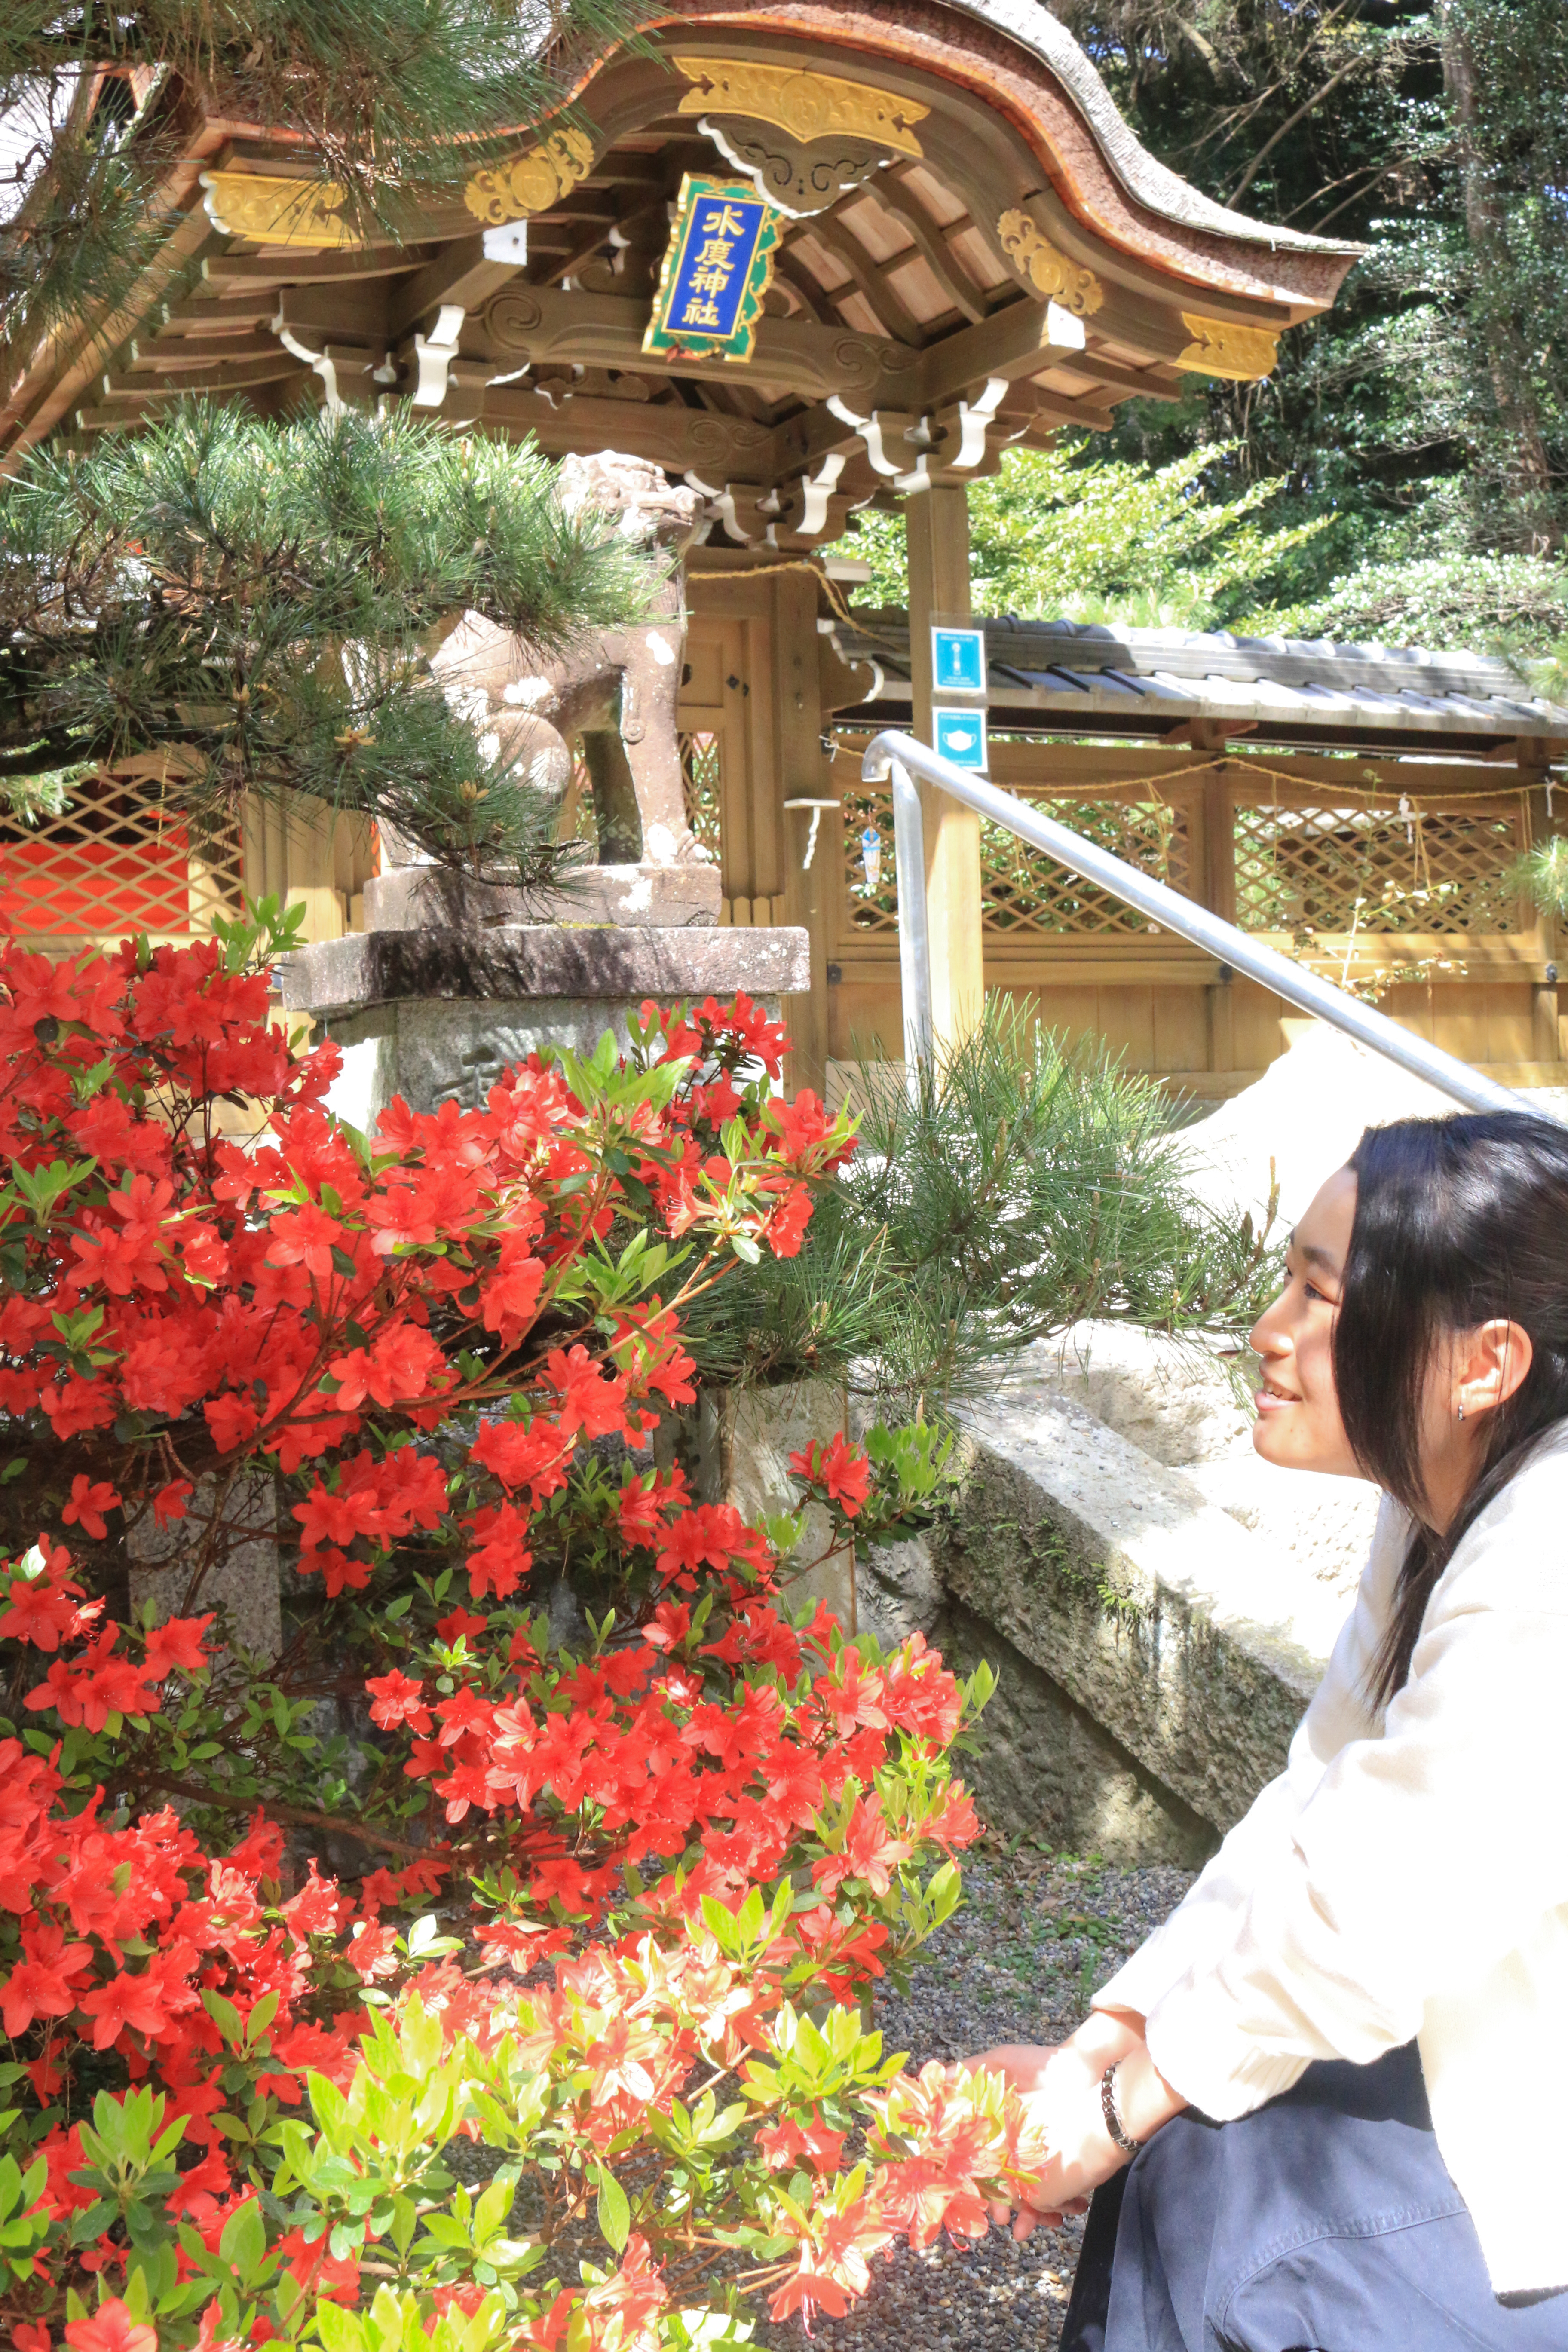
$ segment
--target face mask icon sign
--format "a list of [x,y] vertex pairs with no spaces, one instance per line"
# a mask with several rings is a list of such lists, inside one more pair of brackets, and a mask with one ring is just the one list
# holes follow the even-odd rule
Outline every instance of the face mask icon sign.
[[987,764],[985,717],[981,711],[955,709],[936,709],[932,711],[934,749],[956,766],[982,772]]

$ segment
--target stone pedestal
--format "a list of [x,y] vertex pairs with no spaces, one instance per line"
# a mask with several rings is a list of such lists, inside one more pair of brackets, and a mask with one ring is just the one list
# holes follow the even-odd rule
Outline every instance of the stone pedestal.
[[560,889],[530,897],[512,886],[471,880],[447,868],[409,863],[368,880],[364,890],[365,923],[370,930],[407,930],[443,927],[489,931],[498,928],[548,923],[571,928],[611,925],[637,928],[717,925],[721,910],[721,877],[716,866],[697,860],[685,863],[587,866],[570,869]]
[[[810,1381],[784,1387],[703,1391],[694,1412],[698,1492],[703,1500],[731,1504],[749,1523],[795,1509],[800,1491],[788,1468],[790,1454],[804,1450],[814,1438],[826,1442],[846,1430],[846,1391],[842,1382]],[[824,1559],[832,1541],[830,1518],[823,1505],[806,1505],[802,1541],[784,1566],[783,1598],[792,1612],[824,1601],[848,1634],[858,1631],[855,1562],[848,1550]]]
[[800,928],[731,929],[707,925],[574,928],[502,924],[489,929],[377,929],[312,945],[282,961],[280,974],[285,1012],[309,1014],[343,1048],[346,1066],[331,1097],[332,1109],[366,1132],[395,1095],[426,1112],[447,1098],[478,1108],[502,1071],[548,1044],[590,1053],[607,1031],[627,1043],[627,1017],[650,998],[662,1004],[745,992],[777,1018],[781,998],[808,985],[808,940]]
[[[212,1633],[216,1643],[226,1635],[243,1651],[271,1664],[283,1650],[277,1494],[272,1477],[260,1473],[234,1477],[225,1488],[210,1475],[198,1479],[184,1517],[163,1529],[145,1517],[129,1536],[131,1606],[138,1619],[151,1601],[156,1623],[193,1610],[197,1614],[216,1611],[220,1622]],[[221,1528],[214,1545],[217,1557],[192,1597],[190,1585],[211,1532],[215,1512],[221,1516]]]

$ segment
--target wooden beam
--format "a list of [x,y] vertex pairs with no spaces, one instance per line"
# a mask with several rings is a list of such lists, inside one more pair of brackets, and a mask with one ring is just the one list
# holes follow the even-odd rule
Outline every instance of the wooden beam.
[[792,253],[787,246],[781,248],[775,260],[775,277],[789,286],[798,294],[815,320],[823,324],[829,324],[827,306],[831,297],[801,258]]
[[[956,1045],[971,1033],[981,1017],[984,1001],[982,877],[979,817],[938,788],[919,784],[924,826],[927,918],[931,971],[933,1038],[937,1050]],[[928,744],[933,741],[931,629],[932,620],[964,617],[970,611],[970,554],[967,493],[962,487],[937,485],[907,499],[913,734]]]
[[1023,295],[978,324],[961,330],[925,348],[914,394],[923,408],[941,407],[992,376],[1018,377],[1048,363],[1058,347],[1051,342],[1047,305]]
[[1173,371],[1157,370],[1141,371],[1116,361],[1096,349],[1091,336],[1087,350],[1079,356],[1064,355],[1060,364],[1082,375],[1087,384],[1102,384],[1126,396],[1146,397],[1170,402],[1184,398],[1183,383]]
[[[919,251],[952,304],[971,323],[979,324],[988,313],[984,295],[955,258],[945,236],[926,213],[912,187],[907,193],[906,201],[893,206],[883,193],[889,184],[900,187],[916,165],[898,163],[866,184],[860,193],[872,194],[882,207],[910,234]],[[973,226],[966,217],[954,227]],[[888,266],[898,267],[897,259]]]
[[157,315],[163,333],[170,335],[204,334],[267,324],[276,312],[276,298],[265,290],[232,300],[191,299],[160,306]]
[[1027,398],[1032,397],[1034,416],[1051,430],[1064,426],[1100,431],[1107,429],[1113,421],[1110,404],[1074,399],[1063,394],[1028,383],[1016,388]]
[[211,227],[201,210],[182,210],[198,187],[200,169],[216,150],[217,140],[205,131],[160,186],[143,215],[149,221],[172,220],[172,231],[139,273],[121,302],[94,319],[76,317],[46,339],[33,362],[0,399],[0,439],[5,446],[4,471],[13,471],[29,448],[41,440],[89,387],[96,373],[212,236]]
[[[889,272],[898,262],[878,263],[837,215],[838,208],[810,218],[809,233],[849,270],[856,287],[873,308],[890,338],[920,350],[930,341],[929,330],[889,281]],[[858,199],[861,191],[857,190],[844,202]],[[843,289],[830,289],[830,299]]]
[[1219,718],[1195,717],[1181,722],[1163,733],[1160,740],[1165,743],[1183,744],[1205,752],[1222,751],[1229,740],[1256,732],[1258,725],[1258,720],[1240,720]]
[[277,358],[280,348],[277,337],[266,332],[226,335],[199,335],[195,333],[154,339],[133,337],[129,347],[131,369],[164,373],[200,367],[205,373],[213,373],[217,367],[232,362],[243,362]]
[[542,285],[558,286],[567,278],[575,275],[605,247],[612,226],[617,225],[612,220],[598,220],[578,234],[560,255],[552,257],[540,278],[532,282]]
[[274,343],[268,355],[226,369],[216,362],[193,370],[174,362],[150,382],[149,373],[102,375],[97,388],[101,401],[140,403],[149,397],[172,397],[185,394],[242,390],[300,373],[300,362]]
[[397,342],[441,306],[456,305],[471,315],[519,273],[515,264],[489,259],[484,253],[482,232],[446,247],[389,295],[387,312],[387,340]]
[[341,286],[363,279],[404,276],[430,259],[429,247],[423,245],[400,248],[382,247],[347,253],[293,253],[273,257],[227,253],[203,258],[202,279],[216,288],[254,289],[311,285]]
[[841,327],[826,328],[804,321],[764,317],[759,325],[753,359],[743,371],[722,359],[648,355],[641,350],[650,306],[642,299],[520,286],[502,336],[491,335],[488,355],[502,364],[554,362],[627,370],[644,375],[679,377],[750,387],[763,383],[813,401],[839,394],[864,414],[869,406],[907,405],[916,357],[907,347]]

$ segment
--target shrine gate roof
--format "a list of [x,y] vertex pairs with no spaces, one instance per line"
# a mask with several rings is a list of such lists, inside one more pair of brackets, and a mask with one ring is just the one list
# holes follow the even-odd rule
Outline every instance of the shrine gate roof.
[[[0,451],[7,463],[48,434],[134,427],[184,392],[244,398],[262,410],[402,398],[424,413],[540,444],[551,455],[616,448],[650,458],[704,491],[712,531],[729,541],[797,552],[837,538],[854,506],[994,469],[1007,445],[1037,443],[1064,427],[1102,427],[1127,397],[1178,398],[1194,372],[1250,381],[1270,371],[1280,332],[1328,308],[1358,250],[1243,218],[1194,191],[1137,144],[1082,49],[1037,0],[682,0],[647,12],[638,41],[580,63],[573,104],[451,198],[410,199],[400,242],[361,240],[312,155],[257,124],[202,120],[163,189],[167,236],[122,308],[55,336],[0,406]],[[658,316],[668,253],[704,182],[769,200],[773,245],[739,359]]]

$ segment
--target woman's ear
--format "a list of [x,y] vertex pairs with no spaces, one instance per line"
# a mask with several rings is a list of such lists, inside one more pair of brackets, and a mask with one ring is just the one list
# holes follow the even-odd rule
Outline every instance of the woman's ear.
[[1534,1352],[1530,1336],[1518,1323],[1496,1318],[1460,1338],[1456,1348],[1454,1401],[1456,1412],[1462,1417],[1496,1410],[1516,1392],[1529,1373]]

